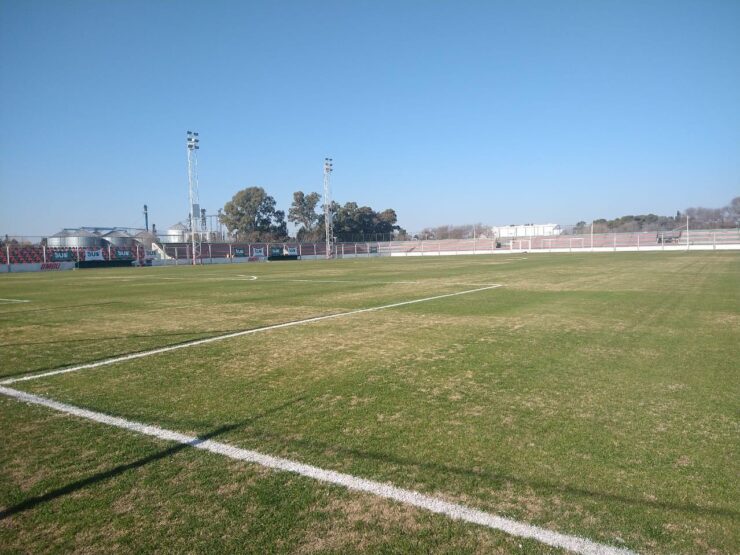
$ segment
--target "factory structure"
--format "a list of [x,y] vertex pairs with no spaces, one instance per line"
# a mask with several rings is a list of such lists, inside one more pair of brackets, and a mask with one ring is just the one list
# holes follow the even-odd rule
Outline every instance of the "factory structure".
[[[31,241],[23,237],[10,237],[0,238],[0,272],[59,270],[119,266],[141,266],[173,262],[204,263],[204,258],[212,259],[221,252],[216,245],[225,244],[225,238],[219,227],[215,229],[206,225],[205,213],[194,231],[181,222],[174,225],[159,235],[154,224],[150,232],[147,219],[146,228],[86,226],[64,229],[54,234]],[[204,251],[197,250],[193,259],[194,246],[206,245]],[[226,249],[231,255],[231,247],[227,245]]]
[[[95,227],[85,226],[74,228],[66,228],[53,235],[44,238],[43,242],[47,247],[64,248],[84,248],[95,249],[111,247],[127,248],[131,249],[137,246],[149,249],[155,248],[155,245],[169,245],[190,243],[193,235],[188,227],[182,223],[176,223],[168,228],[162,233],[158,233],[154,225],[152,230],[120,227]],[[199,242],[226,240],[222,230],[204,226],[194,232]]]

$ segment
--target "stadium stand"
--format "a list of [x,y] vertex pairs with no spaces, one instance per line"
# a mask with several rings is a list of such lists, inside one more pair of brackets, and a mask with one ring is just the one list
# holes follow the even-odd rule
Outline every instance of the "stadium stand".
[[43,248],[38,246],[21,246],[14,249],[10,249],[10,264],[22,264],[43,262]]

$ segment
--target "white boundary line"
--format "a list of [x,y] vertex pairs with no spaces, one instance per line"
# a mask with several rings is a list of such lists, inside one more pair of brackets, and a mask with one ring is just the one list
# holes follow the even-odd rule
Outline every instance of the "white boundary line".
[[[365,284],[383,285],[390,284],[418,284],[418,281],[374,281],[352,280],[329,280],[307,279],[290,279],[268,278],[261,281],[266,282],[291,282],[314,283],[332,283]],[[489,284],[481,284],[485,286]],[[451,285],[457,285],[456,283]]]
[[281,458],[211,440],[204,440],[177,432],[84,409],[13,389],[0,386],[0,393],[26,403],[38,405],[78,417],[168,441],[172,441],[233,459],[254,463],[272,469],[289,472],[356,491],[364,492],[443,515],[452,519],[479,525],[515,536],[532,539],[548,545],[587,555],[633,555],[632,551],[599,543],[583,538],[560,533],[533,525],[499,516],[395,486]]
[[[264,277],[241,275],[234,276],[212,277],[181,277],[163,276],[165,277],[154,276],[158,279],[165,280],[194,281],[255,281],[259,279],[261,283],[286,282],[319,283],[337,283],[382,285],[391,284],[418,284],[420,281],[387,281],[365,280],[342,280],[338,279],[334,280],[324,279],[300,279],[278,278]],[[130,279],[128,278],[119,278],[122,279]]]
[[31,302],[30,300],[16,299],[12,299],[0,298],[0,304],[21,303],[26,303]]
[[155,349],[107,359],[91,363],[20,377],[7,379],[0,381],[0,385],[8,385],[13,383],[26,381],[98,367],[141,358],[153,355],[228,339],[257,333],[270,330],[286,328],[326,320],[402,306],[473,293],[497,288],[502,286],[498,284],[490,284],[484,287],[407,301],[399,302],[385,305],[314,317],[301,320],[272,325],[215,336]]

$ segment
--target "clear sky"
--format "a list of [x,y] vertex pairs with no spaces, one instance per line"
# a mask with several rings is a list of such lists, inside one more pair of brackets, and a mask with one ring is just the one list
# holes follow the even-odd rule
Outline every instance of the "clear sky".
[[334,157],[334,199],[398,210],[399,223],[410,231],[439,224],[549,222],[562,223],[646,212],[672,214],[691,205],[721,207],[740,192],[740,0],[601,1],[443,1],[439,0],[191,1],[0,0],[0,233],[42,234],[80,225],[143,226],[142,204],[149,204],[150,218],[162,230],[187,216],[185,130],[200,131],[200,203],[213,213],[244,186],[263,186],[286,212],[295,190],[321,191],[323,157]]

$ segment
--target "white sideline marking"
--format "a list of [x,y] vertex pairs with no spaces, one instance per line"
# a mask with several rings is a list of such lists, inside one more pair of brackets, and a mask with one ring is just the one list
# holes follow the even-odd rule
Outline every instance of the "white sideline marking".
[[234,332],[155,349],[107,359],[91,363],[20,377],[7,379],[0,381],[0,385],[8,385],[13,383],[27,381],[92,368],[103,366],[195,346],[276,329],[286,328],[325,320],[413,304],[488,290],[501,287],[501,284],[488,284],[487,286],[468,290],[379,306],[320,316],[289,322]]
[[508,258],[501,261],[491,262],[487,262],[486,265],[498,265],[503,264],[507,262],[519,260],[527,260],[527,257],[519,257],[515,258]]
[[[416,284],[420,282],[416,281],[374,281],[352,280],[330,280],[308,279],[291,279],[269,278],[263,281],[301,282],[310,283],[336,283],[373,284],[381,285],[386,284]],[[480,284],[484,286],[489,284]]]
[[4,304],[15,303],[26,303],[31,302],[30,300],[16,299],[10,299],[0,298],[0,303]]
[[343,283],[366,284],[374,284],[378,285],[389,284],[416,284],[420,282],[416,281],[379,281],[357,280],[337,280],[315,279],[299,279],[262,277],[241,275],[236,275],[232,276],[212,277],[162,277],[154,276],[158,279],[167,280],[198,281],[254,281],[258,279],[263,283],[272,282],[291,282],[314,283]]
[[226,443],[202,439],[177,432],[84,409],[13,389],[0,386],[0,393],[27,403],[44,406],[71,415],[168,441],[172,441],[233,459],[250,462],[269,468],[293,473],[327,483],[341,486],[351,490],[368,493],[466,522],[501,531],[514,536],[533,539],[545,544],[588,555],[634,555],[632,551],[599,543],[580,537],[560,533],[533,525],[499,516],[462,505],[384,483],[326,469],[233,446]]

